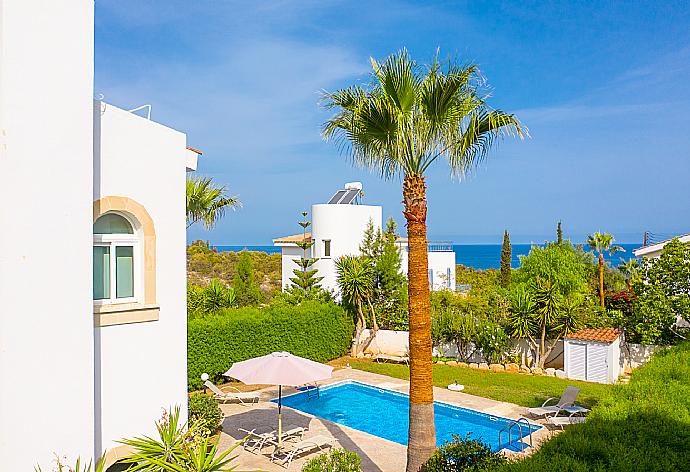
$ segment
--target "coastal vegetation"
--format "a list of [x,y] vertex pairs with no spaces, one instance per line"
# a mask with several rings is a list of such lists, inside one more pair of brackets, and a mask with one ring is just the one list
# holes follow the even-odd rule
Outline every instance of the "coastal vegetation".
[[422,66],[410,58],[404,49],[380,62],[372,59],[372,82],[367,86],[355,85],[324,95],[324,106],[336,113],[324,126],[324,138],[341,142],[355,164],[378,173],[385,178],[403,177],[403,212],[407,225],[409,255],[408,264],[408,280],[409,346],[411,366],[410,391],[410,420],[407,461],[407,472],[417,472],[436,449],[433,411],[431,318],[430,313],[430,290],[427,275],[428,265],[426,220],[427,210],[425,173],[439,159],[445,160],[454,176],[462,176],[486,156],[498,137],[508,134],[523,136],[524,132],[515,116],[490,108],[485,100],[484,83],[475,65],[462,66],[451,60],[443,63],[436,58],[431,64]]

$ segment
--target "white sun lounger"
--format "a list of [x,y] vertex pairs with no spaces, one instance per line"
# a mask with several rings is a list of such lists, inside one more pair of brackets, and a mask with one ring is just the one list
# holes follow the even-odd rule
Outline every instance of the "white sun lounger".
[[[246,434],[246,439],[243,444],[243,448],[253,453],[260,453],[263,448],[268,444],[269,445],[276,443],[278,439],[278,432],[274,430],[268,432],[260,433],[256,432],[256,429],[250,430],[238,428],[239,432]],[[292,426],[287,426],[286,429],[282,433],[282,441],[289,441],[297,439],[301,439],[306,429],[302,427]]]
[[560,427],[562,430],[566,426],[577,424],[584,423],[586,419],[584,416],[574,416],[578,413],[573,413],[568,416],[547,416],[546,420],[549,424]]
[[280,443],[282,444],[272,443],[276,448],[271,456],[271,460],[287,469],[295,457],[314,452],[318,452],[325,448],[333,446],[334,439],[323,435],[319,435],[296,443]]
[[232,386],[228,387],[237,390],[232,392],[224,392],[214,384],[208,380],[203,384],[211,390],[215,399],[221,402],[224,402],[233,400],[238,401],[242,404],[249,403],[258,402],[260,398],[258,392],[242,392]]
[[379,363],[383,362],[402,363],[409,365],[409,356],[393,356],[381,354],[378,354],[374,360]]
[[580,389],[573,386],[568,386],[556,405],[546,405],[551,401],[555,400],[555,397],[551,397],[544,402],[541,407],[533,408],[529,408],[527,412],[536,417],[541,417],[549,415],[556,415],[566,407],[573,406],[579,393]]

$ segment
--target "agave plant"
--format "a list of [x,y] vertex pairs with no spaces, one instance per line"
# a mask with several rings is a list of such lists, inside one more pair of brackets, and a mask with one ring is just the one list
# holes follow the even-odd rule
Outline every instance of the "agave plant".
[[218,453],[217,443],[199,434],[194,424],[188,427],[180,421],[180,409],[178,405],[171,413],[166,412],[161,420],[155,423],[159,438],[153,438],[146,436],[123,440],[119,442],[133,448],[135,452],[122,462],[130,465],[127,471],[168,472],[211,472],[236,470],[236,466],[227,466],[238,457],[230,454],[240,445],[241,441],[222,453]]
[[[53,472],[103,472],[105,462],[102,460],[97,461],[95,469],[93,469],[93,464],[90,462],[82,467],[82,463],[81,458],[77,458],[74,467],[70,466],[63,463],[63,459],[56,455],[55,463],[55,467],[53,468]],[[42,468],[38,464],[35,468],[35,472],[42,472]]]

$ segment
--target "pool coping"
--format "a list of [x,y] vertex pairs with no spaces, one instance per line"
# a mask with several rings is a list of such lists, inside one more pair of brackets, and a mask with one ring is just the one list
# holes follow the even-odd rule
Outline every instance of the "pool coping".
[[[320,390],[328,390],[332,388],[348,384],[354,384],[373,389],[384,391],[393,395],[409,399],[410,394],[371,384],[354,379],[344,379],[319,387]],[[438,403],[439,405],[474,415],[483,417],[487,417],[492,421],[502,420],[505,429],[509,423],[517,421],[517,420],[498,415],[495,415],[477,410],[452,404],[448,402],[439,400],[434,400],[434,404]],[[530,433],[522,437],[521,439],[537,432],[546,427],[532,421],[527,418],[525,418],[530,426]],[[323,420],[332,421],[327,419],[290,406],[282,405],[283,406]],[[299,395],[305,394],[305,391],[299,391],[282,396],[283,399]],[[270,402],[277,403],[278,397],[270,399]],[[343,426],[347,426],[336,422],[335,423]],[[367,432],[359,429],[357,431]]]

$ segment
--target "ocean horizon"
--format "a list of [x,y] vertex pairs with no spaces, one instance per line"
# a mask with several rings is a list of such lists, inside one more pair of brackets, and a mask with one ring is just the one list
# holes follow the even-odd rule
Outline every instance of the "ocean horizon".
[[[500,261],[502,244],[467,244],[457,245],[456,243],[453,247],[456,263],[479,270],[496,269],[500,267]],[[270,245],[210,245],[219,252],[229,252],[252,251],[274,254],[281,252],[281,248]],[[606,261],[614,266],[620,265],[621,259],[625,261],[634,258],[632,251],[640,246],[640,244],[619,244],[626,251],[617,253],[612,256],[605,255]],[[519,256],[527,255],[534,244],[513,244],[511,266],[515,268],[520,266]]]

